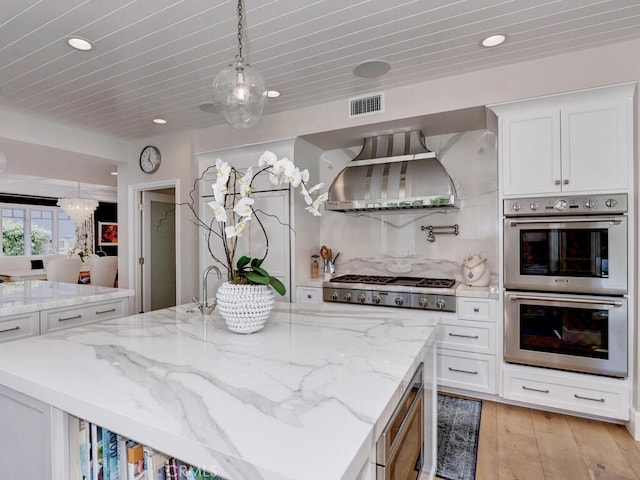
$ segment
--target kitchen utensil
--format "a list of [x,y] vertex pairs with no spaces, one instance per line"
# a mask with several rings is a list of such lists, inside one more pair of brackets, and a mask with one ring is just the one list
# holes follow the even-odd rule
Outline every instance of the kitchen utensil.
[[323,245],[320,250],[320,256],[325,260],[329,258],[328,254],[328,250],[326,246],[324,245]]
[[340,253],[339,251],[333,259],[334,265],[340,255]]

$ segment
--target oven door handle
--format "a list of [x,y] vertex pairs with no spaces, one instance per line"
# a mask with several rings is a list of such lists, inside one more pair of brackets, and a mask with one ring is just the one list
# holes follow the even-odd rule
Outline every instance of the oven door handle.
[[559,301],[567,303],[572,303],[594,305],[604,305],[616,307],[622,307],[624,303],[617,301],[600,300],[592,299],[573,299],[549,297],[538,296],[528,295],[510,295],[511,301],[523,300],[540,301]]
[[[424,387],[422,384],[405,415],[396,435],[388,449],[386,459],[394,458],[398,449],[402,446],[402,440],[404,439],[405,435],[411,424],[413,417],[416,412],[416,409],[421,408],[423,404],[422,400],[424,393]],[[385,429],[385,434],[390,433]]]
[[514,227],[519,225],[536,224],[563,223],[585,223],[604,222],[608,222],[612,224],[619,225],[623,220],[619,217],[595,217],[573,218],[563,218],[559,216],[552,219],[548,218],[516,220],[510,220],[509,226]]

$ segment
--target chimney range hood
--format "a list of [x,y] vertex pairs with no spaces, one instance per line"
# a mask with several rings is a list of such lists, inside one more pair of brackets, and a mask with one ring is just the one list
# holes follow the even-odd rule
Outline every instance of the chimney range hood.
[[339,173],[329,189],[329,197],[324,209],[344,212],[410,210],[408,209],[458,208],[456,191],[452,181],[441,162],[437,159],[435,154],[426,148],[423,133],[415,131],[381,135],[365,138],[361,152]]

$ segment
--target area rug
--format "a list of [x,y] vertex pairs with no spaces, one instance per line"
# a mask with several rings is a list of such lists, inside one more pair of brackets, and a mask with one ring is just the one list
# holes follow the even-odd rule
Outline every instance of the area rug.
[[438,435],[437,458],[437,477],[448,480],[474,480],[475,476],[482,404],[481,401],[467,399],[438,394]]

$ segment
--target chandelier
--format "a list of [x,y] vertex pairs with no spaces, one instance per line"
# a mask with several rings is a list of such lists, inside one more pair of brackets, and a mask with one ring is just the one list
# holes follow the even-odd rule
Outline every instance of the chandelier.
[[262,75],[248,64],[244,63],[242,52],[243,30],[243,21],[242,0],[238,0],[237,8],[238,14],[237,34],[238,40],[238,52],[233,63],[219,72],[213,80],[213,91],[214,105],[219,108],[227,122],[234,128],[248,128],[257,123],[263,111],[266,101],[266,85]]
[[77,227],[85,221],[96,209],[98,205],[98,201],[90,198],[84,198],[80,196],[80,185],[78,185],[76,196],[71,196],[58,198],[57,205],[67,214]]

